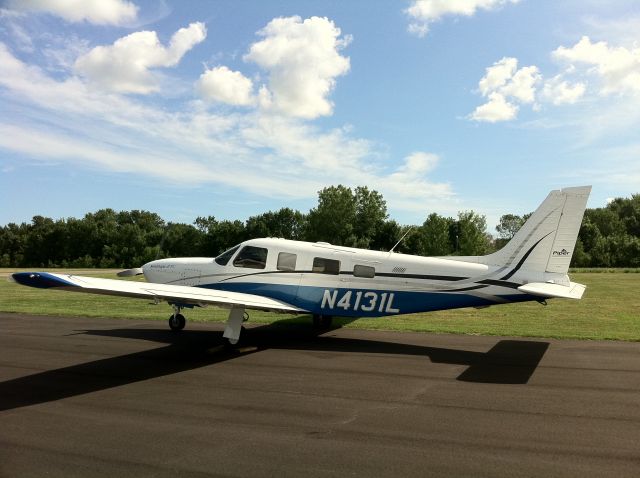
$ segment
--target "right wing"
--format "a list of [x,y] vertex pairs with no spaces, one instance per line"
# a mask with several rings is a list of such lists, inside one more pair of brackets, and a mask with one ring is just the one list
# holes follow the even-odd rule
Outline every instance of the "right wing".
[[54,289],[108,295],[142,298],[178,304],[202,306],[209,304],[232,308],[239,307],[258,310],[295,313],[307,311],[278,300],[253,294],[223,291],[198,287],[162,284],[144,282],[108,279],[43,272],[21,272],[12,274],[13,281],[23,285],[44,289]]

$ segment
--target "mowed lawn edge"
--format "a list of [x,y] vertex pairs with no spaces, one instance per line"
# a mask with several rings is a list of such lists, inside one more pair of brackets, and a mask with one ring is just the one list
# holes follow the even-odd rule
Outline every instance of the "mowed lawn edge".
[[[337,323],[348,328],[401,331],[527,337],[640,341],[640,274],[606,270],[607,274],[600,271],[574,272],[570,274],[572,281],[587,284],[587,289],[582,301],[550,299],[546,307],[536,302],[493,306],[482,309],[471,308],[370,319],[336,319]],[[172,310],[166,303],[151,305],[145,300],[29,288],[5,280],[15,269],[0,269],[0,312],[53,316],[103,317],[109,318],[167,320]],[[249,311],[251,323],[310,323],[309,315],[294,316],[290,315]],[[221,322],[226,320],[227,310],[216,307],[187,309],[185,313],[188,321],[207,322]],[[72,271],[97,277],[116,278],[115,271],[93,270]],[[54,272],[68,273],[59,269]]]

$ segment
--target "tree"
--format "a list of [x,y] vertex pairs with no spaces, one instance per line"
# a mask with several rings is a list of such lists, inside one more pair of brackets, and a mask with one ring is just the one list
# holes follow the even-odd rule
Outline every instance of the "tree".
[[496,228],[500,238],[509,240],[513,237],[522,226],[524,224],[525,220],[520,216],[512,214],[507,214],[500,217],[500,222]]
[[369,248],[383,226],[388,216],[386,203],[381,194],[374,190],[370,191],[366,186],[355,188],[354,198],[355,202],[355,222],[354,233],[356,237],[356,247]]
[[305,235],[307,240],[329,242],[336,245],[353,246],[357,240],[355,234],[356,212],[356,201],[351,189],[342,185],[323,188],[318,194],[318,204],[316,208],[311,209],[308,215],[308,227]]
[[472,211],[463,211],[458,213],[457,230],[457,239],[458,247],[456,252],[460,255],[482,255],[488,252],[489,246],[486,229],[486,218]]
[[436,213],[431,213],[424,222],[420,229],[421,243],[419,254],[430,256],[445,256],[454,253],[454,244],[451,243],[449,232],[454,222],[453,218],[446,218],[441,216]]
[[212,257],[216,256],[233,246],[247,239],[245,224],[238,220],[233,221],[225,220],[219,222],[211,215],[206,218],[198,217],[195,222],[197,228],[201,234],[201,254],[205,256]]
[[248,238],[271,237],[278,237],[288,239],[299,240],[303,238],[306,224],[306,218],[304,214],[289,208],[283,208],[274,212],[270,211],[259,215],[250,217],[246,222],[246,233]]

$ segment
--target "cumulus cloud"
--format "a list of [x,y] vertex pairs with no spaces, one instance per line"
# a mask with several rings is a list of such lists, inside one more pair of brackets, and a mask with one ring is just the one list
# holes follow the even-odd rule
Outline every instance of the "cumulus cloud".
[[410,23],[408,27],[408,31],[420,37],[424,37],[428,32],[430,24],[440,19],[444,16],[473,16],[479,10],[493,10],[509,3],[516,3],[520,0],[413,0],[411,6],[404,11],[410,18]]
[[336,78],[347,73],[350,67],[350,59],[339,54],[352,40],[349,36],[341,37],[341,30],[328,18],[313,17],[303,20],[298,16],[273,19],[266,27],[258,32],[263,39],[251,45],[248,53],[244,56],[244,60],[256,64],[267,72],[268,80],[261,93],[261,107],[267,109],[289,116],[310,119],[333,114],[333,103],[327,98],[335,86]]
[[495,122],[512,120],[516,117],[518,110],[518,106],[508,102],[502,94],[495,92],[489,93],[489,100],[485,103],[477,107],[470,116],[470,119],[477,121],[481,121],[494,123]]
[[563,79],[562,75],[558,75],[545,82],[541,94],[543,99],[550,102],[555,105],[568,104],[574,104],[585,94],[586,88],[586,84],[582,82],[579,82],[572,84]]
[[476,121],[496,122],[514,119],[518,111],[517,103],[528,104],[535,102],[536,86],[542,79],[537,66],[529,66],[518,69],[518,59],[505,57],[486,69],[486,73],[479,82],[479,92],[488,99],[486,103],[477,107],[469,117]]
[[513,76],[517,69],[518,61],[516,58],[506,58],[506,57],[495,63],[490,67],[486,68],[485,76],[479,81],[479,89],[482,95],[486,96],[504,86]]
[[265,80],[256,84],[242,73],[222,66],[206,70],[201,76],[197,84],[200,94],[205,100],[239,106],[253,106],[262,113],[274,114],[292,118],[311,119],[332,114],[334,106],[329,97],[336,85],[336,78],[347,73],[350,67],[350,60],[340,53],[352,41],[350,36],[344,36],[334,22],[326,18],[314,17],[303,20],[298,16],[282,18],[275,18],[256,33],[263,38],[253,43],[242,59],[246,62],[254,63],[262,70],[259,77]]
[[573,46],[568,48],[561,46],[552,53],[553,58],[559,61],[564,62],[577,69],[587,68],[585,74],[595,76],[599,83],[598,93],[603,95],[618,94],[640,94],[640,47],[635,48],[615,47],[610,46],[604,41],[593,43],[588,36],[584,36]]
[[85,21],[93,24],[104,25],[126,25],[137,19],[138,7],[130,1],[124,0],[10,0],[7,6],[16,10],[49,13],[60,17],[70,22],[78,22]]
[[155,31],[146,31],[136,32],[116,40],[113,45],[96,47],[78,58],[74,65],[75,71],[92,82],[107,90],[123,93],[131,93],[146,94],[159,90],[156,76],[152,70],[155,68],[176,66],[184,55],[195,45],[203,41],[206,36],[206,29],[204,23],[197,22],[180,29],[172,36],[168,48],[161,44]]
[[220,102],[232,105],[236,105],[245,106],[253,104],[256,100],[253,96],[253,82],[241,73],[236,71],[231,70],[225,66],[221,66],[215,68],[206,70],[200,77],[198,84],[198,88],[203,98],[212,101]]
[[449,210],[455,197],[450,184],[431,181],[427,177],[437,165],[437,158],[427,153],[413,153],[400,167],[390,169],[374,149],[374,144],[365,139],[353,137],[349,128],[323,129],[299,118],[268,113],[258,108],[228,112],[212,111],[199,101],[176,107],[157,107],[136,97],[110,93],[94,88],[80,77],[72,76],[63,79],[15,57],[5,45],[0,42],[0,63],[4,66],[0,79],[0,97],[9,98],[26,113],[18,117],[0,108],[0,149],[28,156],[39,161],[54,161],[81,167],[151,177],[176,185],[213,185],[234,191],[271,197],[309,199],[322,187],[339,183],[353,186],[366,184],[384,194],[390,206],[398,209],[422,211],[426,208]]

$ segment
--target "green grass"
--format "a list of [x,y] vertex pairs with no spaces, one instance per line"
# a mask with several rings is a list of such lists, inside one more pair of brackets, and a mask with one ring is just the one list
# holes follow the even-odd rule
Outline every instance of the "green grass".
[[[536,302],[495,306],[484,309],[463,309],[371,319],[348,320],[335,319],[346,328],[466,334],[587,339],[603,339],[640,341],[640,274],[609,270],[609,273],[587,272],[571,272],[571,280],[588,285],[587,291],[581,301],[556,299],[543,306]],[[56,291],[34,289],[1,280],[12,270],[0,270],[0,311],[41,315],[55,315],[166,320],[172,309],[165,304],[154,306],[143,300]],[[202,321],[226,321],[227,311],[213,307],[186,310],[187,320]],[[290,316],[250,311],[250,321],[256,323],[270,323]],[[115,273],[93,270],[82,273],[99,277],[115,278]],[[299,316],[295,321],[309,321],[308,316]]]

